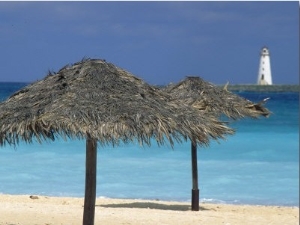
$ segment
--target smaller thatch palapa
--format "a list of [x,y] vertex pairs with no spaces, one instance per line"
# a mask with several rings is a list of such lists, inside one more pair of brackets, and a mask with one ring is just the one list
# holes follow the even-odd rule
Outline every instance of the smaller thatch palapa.
[[[171,96],[171,102],[179,102],[191,106],[199,111],[199,113],[208,112],[213,114],[218,117],[224,115],[234,120],[245,117],[257,118],[260,116],[269,116],[270,112],[263,105],[267,100],[266,98],[259,103],[254,103],[244,98],[230,92],[226,88],[226,86],[222,89],[210,83],[205,81],[199,77],[191,77],[191,75],[177,84],[168,86],[162,89]],[[195,143],[191,143],[192,169],[192,210],[197,211],[199,210],[199,200],[198,177],[197,154],[197,146]]]
[[192,106],[197,109],[201,111],[205,111],[213,113],[219,116],[222,114],[232,119],[237,119],[245,117],[257,118],[260,116],[269,116],[270,113],[268,109],[264,107],[264,103],[268,100],[265,99],[258,103],[254,103],[242,97],[228,91],[225,86],[223,89],[212,84],[204,80],[199,77],[194,76],[190,76],[174,85],[169,85],[162,89],[168,93],[172,96],[172,101],[180,101]]

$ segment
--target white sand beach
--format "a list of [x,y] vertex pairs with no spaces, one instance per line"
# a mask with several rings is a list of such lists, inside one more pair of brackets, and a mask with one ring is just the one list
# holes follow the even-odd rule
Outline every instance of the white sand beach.
[[[263,206],[212,204],[202,203],[200,211],[196,212],[190,211],[190,204],[182,202],[152,201],[128,199],[118,199],[98,198],[96,202],[95,224],[116,225],[139,225],[143,224],[150,225],[199,225],[255,225],[299,225],[299,207]],[[0,225],[78,225],[82,224],[83,205],[83,198],[57,197],[18,195],[0,195],[0,200],[1,204],[0,211]]]

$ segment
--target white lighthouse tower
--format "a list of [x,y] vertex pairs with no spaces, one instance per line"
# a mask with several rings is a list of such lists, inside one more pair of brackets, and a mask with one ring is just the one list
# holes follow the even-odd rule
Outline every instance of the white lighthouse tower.
[[260,55],[260,59],[258,75],[257,84],[260,85],[272,85],[271,67],[270,62],[270,55],[269,51],[267,47],[263,47],[261,50]]

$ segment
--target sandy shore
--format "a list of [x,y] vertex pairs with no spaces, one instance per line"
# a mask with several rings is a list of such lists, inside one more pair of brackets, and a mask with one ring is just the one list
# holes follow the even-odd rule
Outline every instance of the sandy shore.
[[[214,225],[274,225],[294,225],[299,224],[299,207],[253,206],[244,205],[240,206],[234,205],[224,205],[201,203],[201,211],[195,212],[190,211],[190,203],[157,201],[135,200],[127,200],[99,198],[96,202],[95,224],[114,225],[140,225],[144,224],[149,225]],[[83,202],[83,198],[50,197],[42,196],[37,196],[31,197],[27,195],[0,195],[0,200],[1,204],[0,211],[0,225],[78,225],[82,224]]]

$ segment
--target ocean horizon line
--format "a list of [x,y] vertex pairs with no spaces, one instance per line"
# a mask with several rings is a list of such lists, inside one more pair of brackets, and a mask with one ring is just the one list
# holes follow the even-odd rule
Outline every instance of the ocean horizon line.
[[[300,90],[300,85],[298,84],[280,84],[264,85],[260,85],[252,83],[248,83],[230,84],[226,85],[226,83],[222,84],[218,83],[211,83],[214,85],[219,87],[223,87],[227,86],[227,90],[232,91],[286,91],[299,92]],[[5,83],[10,84],[23,84],[27,85],[35,82],[37,81],[0,81],[0,83],[5,84]],[[153,86],[160,88],[164,87],[169,85],[169,84],[173,84],[173,81],[168,84],[154,84]]]
[[[281,83],[275,84],[277,83],[270,85],[261,85],[254,83],[230,83],[229,81],[228,86],[237,86],[241,85],[250,86],[300,86],[300,84],[290,83]],[[0,80],[0,83],[25,83],[30,84],[40,80],[43,80],[41,79],[36,79],[38,80],[30,81],[10,81]],[[170,81],[169,84],[153,84],[151,85],[158,86],[166,86],[170,84],[174,84],[179,82],[174,82]],[[227,85],[225,84],[227,83],[218,83],[212,82],[208,80],[206,80],[206,81],[211,83],[217,86]]]

